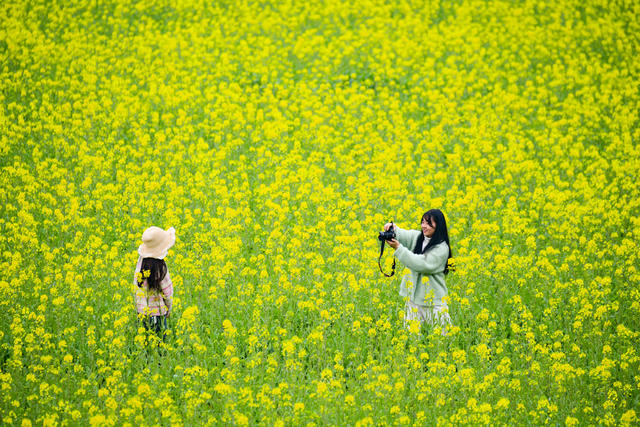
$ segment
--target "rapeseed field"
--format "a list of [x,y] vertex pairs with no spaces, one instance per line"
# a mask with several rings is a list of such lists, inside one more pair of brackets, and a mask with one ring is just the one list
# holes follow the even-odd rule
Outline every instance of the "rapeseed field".
[[[502,424],[631,425],[640,423],[640,218],[640,116],[640,4],[632,0],[273,1],[120,1],[7,0],[0,5],[0,417],[5,425],[413,425]],[[390,220],[407,229],[419,229],[423,211],[439,207],[447,217],[456,270],[447,276],[452,329],[446,337],[425,327],[419,334],[403,329],[403,302],[397,291],[402,269],[390,280],[378,271],[378,231]],[[167,258],[175,291],[169,338],[162,344],[149,343],[135,316],[132,281],[141,233],[150,225],[176,228],[177,241]],[[384,270],[391,269],[391,249],[383,257]]]

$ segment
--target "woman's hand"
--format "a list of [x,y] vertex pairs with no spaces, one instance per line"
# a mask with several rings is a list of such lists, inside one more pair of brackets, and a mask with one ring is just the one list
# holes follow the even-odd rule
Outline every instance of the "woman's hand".
[[[384,228],[384,231],[388,231],[391,226],[393,226],[393,223],[389,222],[390,223],[386,223],[383,228]],[[395,231],[395,226],[394,229]]]
[[386,241],[387,244],[394,249],[398,249],[398,248],[400,245],[399,241],[395,239],[394,239]]

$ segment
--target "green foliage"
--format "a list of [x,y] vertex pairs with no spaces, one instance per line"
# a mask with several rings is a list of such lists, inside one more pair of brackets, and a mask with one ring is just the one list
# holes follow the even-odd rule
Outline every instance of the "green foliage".
[[[4,2],[0,7],[0,187],[0,417],[5,424],[350,424],[632,424],[638,422],[640,319],[638,256],[640,198],[636,178],[639,174],[638,8],[633,2],[452,1],[390,2],[377,0],[353,3],[334,1],[290,2],[245,1],[237,2]],[[447,276],[453,330],[445,338],[425,327],[419,336],[404,330],[397,278],[387,280],[377,272],[378,230],[390,219],[405,228],[419,228],[420,216],[431,207],[446,213],[457,270]],[[131,286],[141,233],[147,226],[176,227],[178,240],[166,258],[175,288],[175,308],[166,342],[158,345],[137,324]]]

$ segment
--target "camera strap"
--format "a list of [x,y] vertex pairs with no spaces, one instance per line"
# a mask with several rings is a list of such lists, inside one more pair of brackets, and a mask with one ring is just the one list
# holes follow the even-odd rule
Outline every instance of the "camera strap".
[[383,254],[386,241],[383,240],[381,243],[381,248],[378,263],[380,271],[387,277],[391,277],[395,274],[396,260],[394,256],[392,267],[392,270],[390,274],[385,273],[382,268],[381,265],[381,259]]

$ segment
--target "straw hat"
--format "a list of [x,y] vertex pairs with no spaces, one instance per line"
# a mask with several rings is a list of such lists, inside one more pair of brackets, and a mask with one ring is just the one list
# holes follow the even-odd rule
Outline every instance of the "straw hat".
[[167,256],[168,249],[172,247],[175,243],[175,229],[171,226],[167,231],[155,226],[147,228],[143,233],[142,238],[143,243],[139,246],[138,251],[139,255],[144,258],[152,258],[163,259]]

